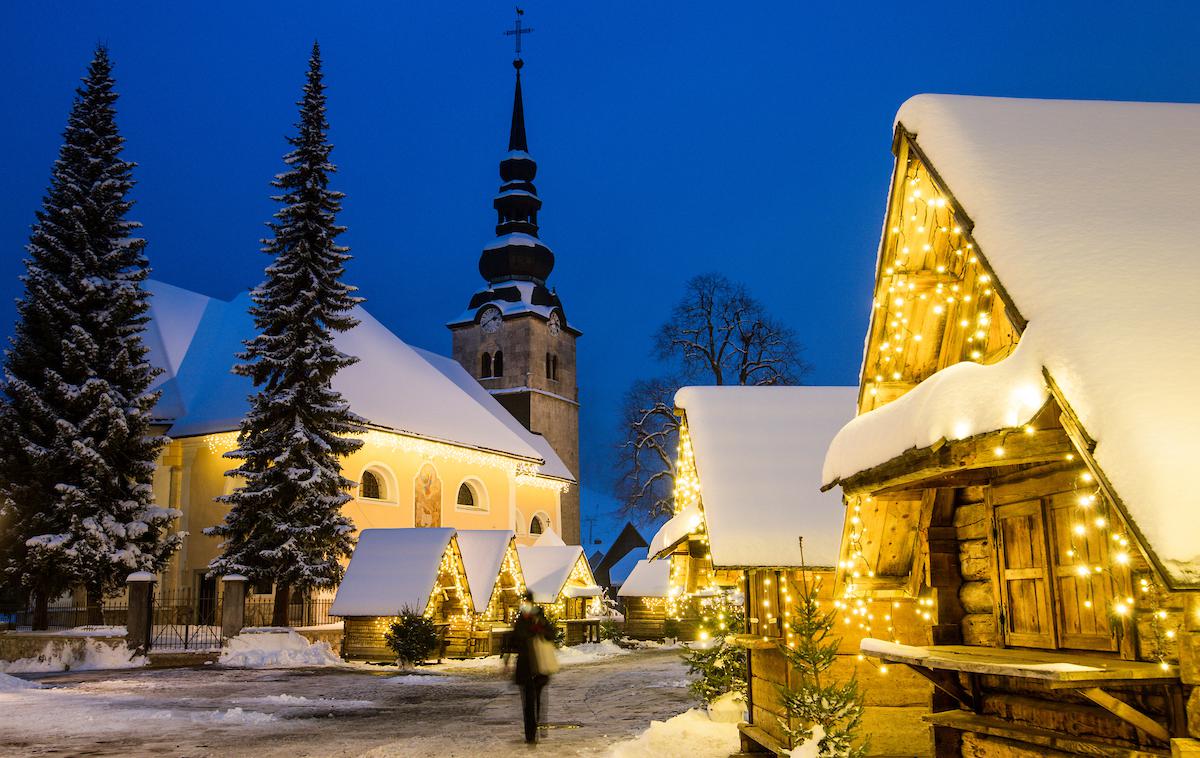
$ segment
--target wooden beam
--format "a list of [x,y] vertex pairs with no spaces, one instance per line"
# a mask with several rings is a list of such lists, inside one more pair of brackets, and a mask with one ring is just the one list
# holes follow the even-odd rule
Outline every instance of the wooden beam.
[[875,493],[887,489],[911,488],[918,483],[931,487],[941,478],[976,469],[1003,467],[1060,460],[1074,450],[1071,441],[1062,429],[1027,432],[1021,429],[1004,429],[954,441],[947,441],[939,447],[913,448],[886,462],[835,482],[829,486],[840,484],[847,494]]
[[1170,734],[1167,728],[1152,718],[1126,703],[1120,700],[1098,687],[1093,687],[1075,690],[1078,694],[1104,708],[1119,718],[1134,726],[1150,736],[1166,742],[1170,741]]
[[922,715],[922,720],[936,728],[994,736],[1030,746],[1032,750],[1023,754],[1033,754],[1039,747],[1048,753],[1052,752],[1057,755],[1064,753],[1091,756],[1095,758],[1162,758],[1162,750],[1144,750],[1103,742],[1096,738],[1072,735],[1040,727],[1026,725],[996,717],[977,715],[960,710]]
[[943,671],[935,671],[919,665],[911,664],[904,664],[910,669],[927,680],[935,687],[958,702],[962,708],[977,712],[977,698],[967,692],[958,681],[956,676]]

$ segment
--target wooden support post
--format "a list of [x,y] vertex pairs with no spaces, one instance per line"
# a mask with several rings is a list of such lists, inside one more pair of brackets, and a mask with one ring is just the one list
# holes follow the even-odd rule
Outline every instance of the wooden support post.
[[1147,715],[1098,687],[1077,689],[1077,693],[1100,706],[1154,738],[1169,742],[1171,736],[1166,727]]
[[149,649],[152,640],[153,602],[152,596],[157,577],[149,572],[134,572],[127,577],[128,600],[126,645],[139,654],[145,654]]
[[238,635],[244,626],[245,618],[245,601],[248,578],[241,575],[228,575],[222,578],[223,585],[221,630],[222,640],[229,639]]

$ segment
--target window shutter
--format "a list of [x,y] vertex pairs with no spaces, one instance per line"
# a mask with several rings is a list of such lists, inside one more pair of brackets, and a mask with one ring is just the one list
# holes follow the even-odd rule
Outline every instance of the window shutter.
[[1036,499],[995,507],[995,513],[998,541],[996,548],[1006,644],[1013,646],[1055,648],[1053,604],[1051,597],[1051,574],[1041,500]]

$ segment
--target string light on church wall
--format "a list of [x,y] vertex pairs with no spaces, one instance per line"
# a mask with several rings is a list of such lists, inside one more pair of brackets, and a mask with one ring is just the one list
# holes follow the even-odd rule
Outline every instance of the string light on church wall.
[[[501,469],[513,477],[518,485],[563,492],[569,491],[570,484],[561,480],[542,476],[540,465],[535,462],[522,460],[489,452],[381,430],[370,430],[362,437],[366,445],[394,452],[411,453],[423,459],[450,461],[474,466]],[[229,432],[206,435],[203,442],[213,455],[222,455],[237,448],[238,432]]]

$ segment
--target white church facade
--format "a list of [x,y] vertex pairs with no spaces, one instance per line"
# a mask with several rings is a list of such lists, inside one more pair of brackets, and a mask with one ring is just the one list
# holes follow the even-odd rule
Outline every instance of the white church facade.
[[[560,528],[560,498],[574,485],[575,477],[543,437],[528,431],[458,364],[449,358],[410,347],[359,307],[359,325],[336,338],[337,348],[361,360],[338,374],[333,384],[370,426],[363,447],[343,461],[343,474],[358,483],[345,510],[357,528],[434,527],[514,530],[519,543],[531,543],[542,531]],[[215,499],[232,491],[237,481],[223,474],[238,462],[222,456],[235,447],[238,425],[253,389],[250,381],[229,371],[243,340],[253,333],[248,293],[227,302],[158,282],[151,282],[152,308],[147,338],[152,362],[164,370],[157,385],[162,392],[155,419],[170,440],[161,457],[154,483],[157,502],[182,510],[179,528],[188,532],[188,538],[160,579],[162,588],[201,590],[209,561],[217,556],[219,540],[202,532],[221,521],[229,508]]]

